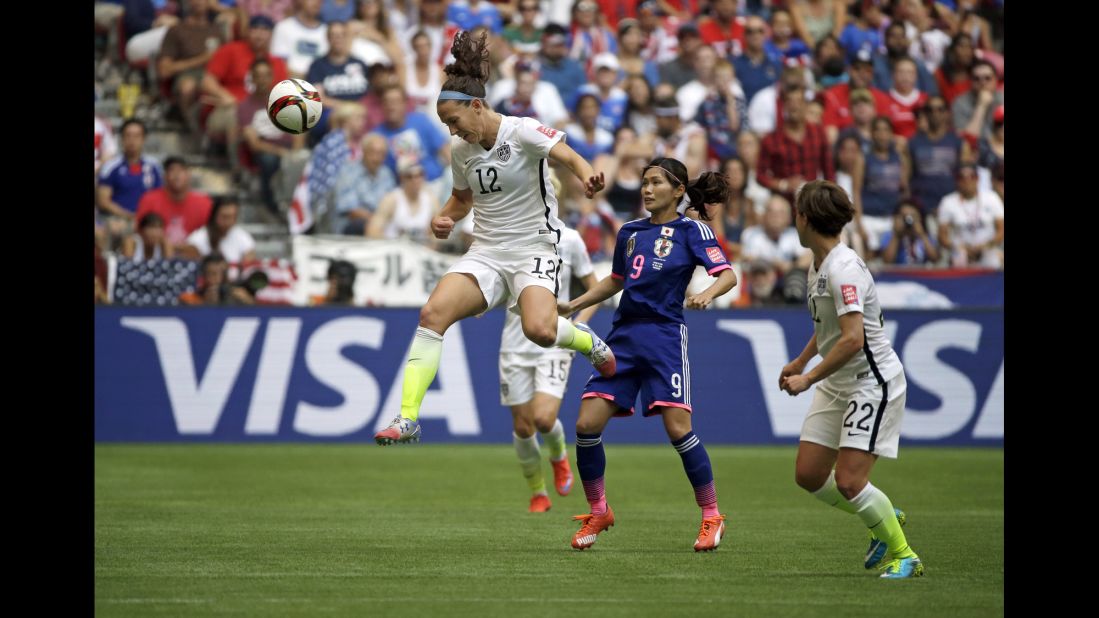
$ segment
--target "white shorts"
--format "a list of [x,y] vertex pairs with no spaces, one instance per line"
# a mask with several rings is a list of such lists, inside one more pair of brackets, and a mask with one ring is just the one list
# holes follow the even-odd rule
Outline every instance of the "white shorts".
[[878,385],[871,377],[853,391],[849,389],[839,391],[829,386],[826,380],[817,384],[811,406],[802,427],[800,440],[816,443],[837,450],[842,447],[857,449],[888,458],[896,458],[899,446],[900,429],[906,401],[906,380],[903,371],[883,385]]
[[507,300],[507,308],[517,312],[518,298],[525,288],[532,285],[547,288],[556,298],[559,288],[558,273],[561,261],[553,244],[546,243],[535,246],[509,250],[473,247],[448,269],[447,273],[466,273],[474,276],[487,304],[486,311]]
[[523,404],[532,400],[535,392],[546,393],[558,399],[563,399],[573,355],[570,351],[556,350],[545,353],[501,353],[499,361],[501,405],[510,406]]

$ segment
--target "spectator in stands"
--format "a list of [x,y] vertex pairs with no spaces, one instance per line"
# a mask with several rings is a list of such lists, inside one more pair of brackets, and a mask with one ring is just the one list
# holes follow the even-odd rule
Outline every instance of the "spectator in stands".
[[991,132],[993,111],[1004,104],[1004,92],[997,87],[997,73],[992,64],[985,60],[978,60],[973,65],[971,72],[972,87],[968,92],[957,97],[952,105],[952,111],[955,130],[961,132],[965,138],[975,145],[977,139],[989,136]]
[[541,11],[538,0],[519,0],[517,6],[518,21],[505,28],[503,32],[503,38],[508,42],[510,46],[518,51],[536,53],[541,45],[542,34],[543,30],[537,24],[541,15]]
[[661,17],[659,13],[660,9],[657,0],[643,0],[636,5],[636,15],[644,36],[645,44],[641,53],[643,58],[656,63],[658,67],[662,64],[674,59],[678,51],[679,43],[676,31],[676,24],[680,21]]
[[[880,90],[887,92],[893,87],[893,77],[896,61],[902,58],[908,58],[910,43],[903,21],[894,21],[886,29],[884,53],[875,53],[873,60],[873,76],[874,86]],[[917,89],[930,95],[939,94],[937,85],[931,73],[922,63],[917,63]]]
[[864,158],[870,151],[864,153],[861,146],[859,137],[851,132],[839,138],[835,146],[836,170],[836,184],[845,190],[854,205],[858,195],[854,189],[856,182],[861,186],[863,169],[865,162]]
[[238,201],[232,197],[222,197],[215,201],[206,225],[192,233],[187,239],[187,244],[181,255],[190,259],[199,259],[217,250],[230,264],[238,265],[256,260],[255,248],[256,244],[251,234],[238,225],[240,207]]
[[732,64],[725,60],[719,60],[713,69],[713,82],[698,108],[695,118],[699,125],[706,131],[710,156],[714,158],[724,159],[736,155],[736,139],[741,130],[747,123],[747,106],[743,90],[737,80]]
[[594,75],[593,81],[580,87],[577,94],[594,94],[601,104],[599,116],[597,121],[599,126],[612,134],[624,121],[628,97],[625,92],[616,85],[620,69],[616,55],[609,53],[600,53],[592,59],[591,64]]
[[214,106],[207,117],[206,130],[211,139],[224,141],[227,145],[230,163],[234,170],[239,168],[238,152],[239,130],[237,123],[237,105],[252,93],[254,86],[250,81],[252,64],[259,58],[267,59],[270,64],[274,84],[288,78],[288,71],[284,60],[269,55],[273,22],[266,16],[258,15],[250,18],[247,39],[229,42],[219,48],[207,63],[202,82],[202,89],[206,102]]
[[687,22],[678,27],[677,38],[679,45],[678,52],[674,58],[659,64],[658,69],[660,83],[669,83],[676,89],[696,78],[694,67],[694,57],[697,51],[704,46],[698,28],[694,23]]
[[653,111],[653,89],[651,85],[644,77],[634,75],[626,78],[623,86],[628,98],[624,126],[629,126],[636,135],[652,135],[656,130],[656,117]]
[[913,196],[924,212],[931,216],[935,214],[942,198],[955,190],[955,176],[958,166],[971,158],[969,145],[951,129],[949,111],[943,97],[935,96],[928,99],[921,113],[926,115],[926,130],[921,130],[909,140],[908,149],[912,167],[911,186]]
[[812,51],[806,41],[795,37],[791,15],[787,11],[779,9],[772,12],[771,21],[771,36],[764,45],[765,50],[772,62],[779,63],[786,66],[808,66],[811,62]]
[[[851,136],[856,140],[860,151],[865,155],[869,153],[871,146],[872,123],[878,112],[874,97],[868,89],[861,88],[851,90],[848,96],[849,114],[849,124],[839,132],[835,144]],[[836,127],[842,120],[842,113],[835,116],[829,116],[830,110],[838,109],[831,106],[840,96],[833,97],[827,91],[824,96],[826,103],[824,124],[827,131]],[[836,125],[830,125],[829,122],[836,122]]]
[[305,79],[316,87],[321,95],[324,108],[321,119],[309,132],[309,138],[314,144],[320,141],[329,129],[328,125],[332,112],[344,105],[357,102],[368,93],[368,65],[350,55],[351,39],[345,22],[331,22],[327,27],[328,54],[311,62]]
[[315,306],[326,305],[342,305],[349,306],[354,304],[354,285],[358,270],[356,266],[347,260],[332,260],[329,265],[327,275],[328,286],[325,296],[314,296],[311,304]]
[[934,75],[939,90],[949,106],[959,96],[971,89],[970,72],[976,59],[974,46],[971,37],[965,33],[958,33],[954,37],[945,54],[944,60]]
[[499,10],[496,5],[485,0],[452,0],[448,3],[447,20],[456,25],[463,30],[471,30],[480,26],[487,27],[495,35],[500,35],[503,30],[503,21]]
[[339,22],[345,23],[353,19],[359,4],[362,4],[357,0],[323,0],[320,12],[320,20],[329,25]]
[[838,39],[846,24],[846,3],[841,0],[792,0],[787,3],[792,21],[793,27],[799,38],[809,45],[814,45],[820,40],[829,35]]
[[902,198],[907,196],[910,167],[907,157],[907,151],[898,148],[895,142],[892,123],[887,117],[877,117],[873,122],[871,151],[864,159],[861,177],[862,183],[854,185],[854,190],[861,193],[856,208],[855,220],[870,252],[876,256],[882,247],[882,236],[892,228],[894,214]]
[[188,305],[253,305],[255,301],[253,296],[244,286],[231,284],[228,278],[228,271],[229,265],[224,256],[217,252],[212,252],[202,259],[201,272],[196,290],[182,294],[179,299],[181,303]]
[[771,196],[771,192],[757,181],[757,173],[761,142],[760,138],[752,131],[742,130],[737,139],[737,149],[738,155],[745,163],[748,169],[748,183],[745,193],[754,204],[757,215],[763,212],[767,202]]
[[414,110],[424,114],[444,128],[445,126],[438,117],[436,109],[436,102],[441,90],[443,73],[441,67],[431,56],[431,41],[427,33],[421,30],[412,35],[411,44],[414,58],[405,64],[404,85]]
[[95,139],[95,157],[94,174],[97,179],[103,164],[115,157],[117,150],[117,144],[113,131],[109,122],[97,115],[94,117]]
[[[845,72],[846,79],[826,89],[820,96],[824,103],[823,123],[829,138],[829,142],[834,144],[840,135],[855,122],[853,115],[851,93],[856,90],[862,91],[870,97],[871,106],[868,111],[863,111],[860,135],[864,132],[868,144],[869,138],[869,122],[876,115],[885,115],[889,113],[891,100],[889,95],[873,87],[871,79],[871,71],[870,54],[861,50]],[[841,58],[827,60],[828,65],[842,63]]]
[[751,16],[745,19],[745,43],[742,55],[733,56],[732,62],[737,76],[745,94],[745,99],[750,102],[759,91],[773,84],[778,81],[783,65],[771,59],[766,52],[764,45],[767,39],[767,23],[758,16]]
[[282,191],[276,196],[274,181],[275,174],[283,169],[284,185],[292,178],[296,183],[297,177],[289,172],[293,167],[292,161],[309,154],[305,150],[305,134],[291,135],[275,127],[267,113],[268,94],[273,84],[271,63],[265,59],[258,59],[253,63],[252,72],[253,93],[239,104],[237,111],[237,126],[241,128],[244,149],[259,168],[262,200],[270,213],[280,214],[280,202],[288,196],[291,191]]
[[143,154],[146,131],[144,123],[136,119],[128,119],[121,127],[122,154],[111,159],[100,168],[95,200],[101,212],[107,215],[104,228],[110,239],[117,239],[129,232],[141,197],[149,190],[163,185],[163,171],[158,161]]
[[397,188],[397,182],[391,170],[384,164],[387,154],[388,147],[384,138],[377,134],[368,134],[361,138],[362,157],[360,162],[351,158],[344,163],[335,182],[335,215],[330,226],[325,231],[329,233],[361,236],[366,234],[367,226],[382,200],[384,196]]
[[823,127],[806,123],[806,104],[804,90],[795,88],[786,90],[783,94],[783,122],[780,128],[762,139],[757,178],[762,185],[774,192],[782,195],[790,204],[798,187],[804,182],[819,178],[834,180],[834,165]]
[[617,27],[619,47],[617,58],[625,76],[639,76],[651,83],[657,83],[659,79],[658,65],[654,62],[643,57],[644,34],[638,21],[632,18],[620,20]]
[[406,238],[415,242],[430,246],[433,235],[430,228],[431,220],[439,208],[439,204],[434,195],[425,188],[425,174],[422,166],[416,160],[402,160],[399,165],[400,173],[400,187],[389,192],[382,199],[368,226],[366,236],[373,239],[391,239]]
[[[559,94],[554,86],[548,82],[541,80],[536,63],[520,60],[514,64],[514,79],[504,78],[497,81],[490,94],[490,102],[494,102],[496,111],[508,115],[534,117],[546,126],[557,127],[564,125],[568,121],[569,115]],[[434,113],[435,104],[434,99],[430,106]]]
[[991,181],[994,192],[1000,197],[1001,201],[1005,200],[1005,182],[1004,162],[1001,160],[991,172]]
[[[360,101],[366,111],[365,124],[365,129],[369,131],[383,122],[385,115],[381,96],[384,91],[393,86],[403,88],[400,77],[393,66],[378,63],[369,65],[368,74],[368,80],[369,84],[367,93]],[[407,104],[407,111],[416,111],[416,106],[410,97]]]
[[638,133],[628,126],[623,126],[616,132],[613,155],[600,160],[594,169],[605,172],[606,189],[601,194],[613,211],[619,221],[628,221],[642,217],[643,206],[640,195],[641,178],[645,164],[651,159],[652,147],[638,138]]
[[[404,64],[405,49],[401,46],[401,40],[383,0],[359,0],[357,8],[356,18],[349,22],[349,33],[351,37],[351,54],[368,65],[381,63],[398,67]],[[439,57],[437,52],[433,57],[439,62]],[[435,7],[441,4],[436,0]]]
[[742,52],[745,42],[745,32],[744,19],[737,16],[737,0],[711,0],[709,14],[698,19],[698,29],[700,33],[702,42],[712,49],[723,58],[738,55]]
[[572,9],[572,20],[570,25],[568,45],[569,49],[568,56],[582,64],[587,64],[592,58],[602,53],[609,53],[613,56],[617,51],[617,41],[615,37],[615,33],[597,22],[598,5],[592,0],[575,0]]
[[800,244],[796,230],[791,223],[791,205],[782,195],[774,195],[768,203],[760,224],[744,228],[741,238],[741,259],[747,261],[764,261],[777,270],[780,276],[786,273],[796,266],[805,267],[812,258],[812,254]]
[[275,24],[271,40],[271,54],[284,59],[292,77],[304,78],[311,63],[328,53],[327,26],[320,19],[321,0],[298,0],[296,12]]
[[418,112],[407,112],[407,100],[404,90],[399,87],[389,86],[382,95],[383,109],[385,116],[385,121],[372,130],[386,138],[389,146],[386,163],[396,176],[398,158],[417,159],[423,167],[431,189],[437,196],[442,194],[441,185],[450,181],[450,174],[444,174],[443,165],[449,165],[450,159],[449,140],[428,117]]
[[549,24],[543,29],[541,51],[538,58],[542,80],[548,81],[556,87],[566,108],[574,103],[576,90],[588,81],[583,65],[568,56],[568,49],[566,31],[563,27],[557,24]]
[[707,149],[706,132],[695,122],[684,123],[681,119],[678,104],[674,98],[657,98],[654,104],[654,112],[657,118],[657,134],[654,140],[654,157],[667,157],[674,158],[684,163],[690,177],[697,177],[703,170],[706,163]]
[[97,243],[94,249],[94,260],[95,304],[110,304],[110,297],[107,289],[108,283],[108,267],[105,259],[102,254],[99,244]]
[[990,172],[998,167],[1002,167],[1004,162],[1004,106],[1002,105],[993,110],[992,121],[992,130],[989,136],[980,140],[978,145],[977,164],[982,168]]
[[917,62],[910,58],[900,58],[895,61],[893,87],[888,93],[890,100],[888,116],[893,124],[896,134],[908,139],[916,133],[917,127],[915,110],[920,107],[926,102],[928,95],[917,88]]
[[851,18],[838,38],[844,50],[847,61],[851,62],[862,51],[872,54],[882,47],[882,41],[880,29],[883,19],[882,13],[878,3],[873,0],[858,0],[848,8]]
[[272,25],[291,15],[294,10],[295,0],[236,0],[237,22],[243,25],[246,34],[249,27],[251,18],[257,16],[263,16],[270,20]]
[[785,91],[795,89],[799,91],[805,99],[811,98],[811,93],[806,84],[806,72],[804,68],[799,66],[789,66],[783,69],[778,82],[761,90],[749,101],[748,112],[748,127],[758,135],[765,136],[778,128],[778,119],[782,112],[782,96]]
[[190,189],[190,170],[183,158],[172,156],[164,161],[165,186],[147,191],[139,202],[136,218],[139,227],[144,216],[152,212],[159,214],[165,222],[165,236],[169,244],[178,249],[184,245],[189,234],[207,223],[212,206],[210,197],[204,193]]
[[577,121],[565,126],[565,132],[569,137],[569,144],[581,157],[590,162],[594,163],[598,157],[611,153],[614,147],[615,137],[611,132],[598,125],[600,102],[597,96],[589,93],[579,95],[576,104],[573,116]]
[[168,30],[160,47],[156,65],[158,79],[171,81],[173,101],[178,107],[189,131],[196,131],[199,126],[199,116],[198,95],[206,64],[222,43],[221,30],[210,18],[208,10],[211,0],[188,0],[186,15],[182,21]]
[[938,230],[940,247],[951,256],[951,263],[954,267],[981,266],[1000,269],[1003,265],[1004,217],[1004,204],[995,192],[978,190],[978,176],[976,164],[964,163],[959,169],[957,177],[957,191],[943,198],[938,211]]
[[912,265],[936,264],[939,259],[938,249],[923,227],[923,217],[918,207],[910,201],[903,201],[898,207],[893,217],[893,228],[882,236],[881,241],[883,247],[881,255],[883,262],[887,264]]
[[[324,218],[333,213],[339,219],[338,209],[334,212],[332,207],[333,193],[338,176],[346,163],[359,158],[358,150],[364,134],[366,123],[366,110],[361,105],[347,104],[332,115],[332,129],[312,152],[310,172],[307,179],[309,199],[313,212],[323,213]],[[342,220],[335,222],[329,217],[326,224],[320,225],[320,229],[326,229],[333,233],[340,233],[347,222]],[[340,227],[332,228],[337,223]]]
[[126,237],[122,242],[119,253],[124,257],[137,262],[152,259],[171,259],[175,255],[174,247],[166,240],[164,219],[157,213],[151,212],[140,221],[135,232]]
[[[905,24],[907,37],[911,42],[907,53],[930,73],[934,73],[942,61],[945,49],[949,44],[951,40],[949,35],[937,28],[935,21],[928,7],[924,5],[922,0],[902,0],[894,12],[898,22],[903,20]],[[941,6],[937,2],[935,6]]]
[[744,160],[737,156],[733,156],[724,160],[721,166],[721,170],[725,175],[729,190],[728,198],[725,204],[723,225],[725,242],[731,260],[738,260],[741,252],[741,242],[743,231],[748,228],[757,224],[758,217],[755,205],[747,195],[748,168]]

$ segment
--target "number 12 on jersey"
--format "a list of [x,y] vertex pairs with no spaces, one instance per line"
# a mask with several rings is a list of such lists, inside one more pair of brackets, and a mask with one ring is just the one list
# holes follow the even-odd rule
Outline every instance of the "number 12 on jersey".
[[[490,167],[484,170],[484,174],[482,176],[482,169],[478,168],[476,171],[481,190],[480,192],[482,195],[502,191],[502,187],[497,187],[496,184],[498,177],[497,169]],[[485,177],[488,177],[490,181],[488,189],[486,189],[484,182]]]

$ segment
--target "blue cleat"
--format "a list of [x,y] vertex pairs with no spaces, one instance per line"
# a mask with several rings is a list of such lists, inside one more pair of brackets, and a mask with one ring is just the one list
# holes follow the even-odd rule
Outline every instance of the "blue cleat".
[[879,578],[894,579],[899,579],[919,577],[924,574],[924,568],[922,562],[916,555],[904,558],[897,558],[893,560],[885,566],[885,571]]
[[[877,568],[882,566],[888,550],[887,545],[885,542],[875,537],[871,534],[870,544],[865,556],[864,567],[867,569]],[[894,509],[898,521],[903,528],[906,522],[906,516],[904,512],[898,508]]]

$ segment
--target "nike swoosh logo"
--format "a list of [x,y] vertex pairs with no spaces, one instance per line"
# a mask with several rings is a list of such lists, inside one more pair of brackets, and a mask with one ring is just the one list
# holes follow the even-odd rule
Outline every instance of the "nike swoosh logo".
[[858,433],[854,433],[849,431],[847,435],[850,436],[857,436],[866,435],[864,434]]
[[409,362],[418,361],[422,359],[418,358],[409,358],[408,361]]
[[465,165],[467,165],[476,158],[471,158],[465,162]]

